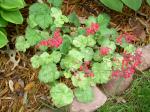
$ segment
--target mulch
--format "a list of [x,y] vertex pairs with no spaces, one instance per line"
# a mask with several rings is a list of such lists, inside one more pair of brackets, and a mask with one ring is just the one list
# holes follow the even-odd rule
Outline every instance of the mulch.
[[[0,50],[0,111],[3,112],[34,112],[45,106],[51,108],[52,103],[50,98],[49,95],[48,87],[38,81],[38,70],[33,69],[30,62],[30,59],[34,53],[34,49],[30,49],[24,54],[25,53],[20,53],[15,51],[14,43],[15,43],[16,36],[25,34],[26,25],[27,27],[26,19],[28,16],[28,9],[31,4],[36,2],[36,0],[26,0],[27,5],[28,6],[21,10],[24,18],[24,23],[21,25],[15,25],[11,24],[7,27],[9,43],[9,46],[6,47]],[[123,13],[119,13],[114,11],[109,10],[108,8],[104,7],[100,4],[97,3],[97,0],[64,0],[64,4],[63,5],[62,10],[64,14],[69,14],[74,11],[81,17],[85,17],[86,18],[91,15],[96,16],[100,13],[104,12],[110,15],[111,19],[111,27],[117,28],[118,32],[122,33],[125,32],[134,33],[137,37],[138,38],[136,42],[135,43],[136,46],[144,46],[150,43],[150,34],[149,36],[150,29],[150,7],[146,4],[143,5],[141,9],[137,12],[135,12],[131,10],[126,7]],[[71,87],[70,80],[66,80],[62,78],[59,80],[67,84]],[[16,61],[12,61],[12,56],[10,55],[10,51],[15,54],[15,58],[13,58]],[[14,69],[14,64],[16,64],[18,59],[18,63]]]

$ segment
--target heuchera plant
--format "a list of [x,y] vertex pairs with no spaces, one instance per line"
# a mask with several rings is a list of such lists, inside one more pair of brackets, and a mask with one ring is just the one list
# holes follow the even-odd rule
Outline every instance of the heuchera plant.
[[[38,77],[40,81],[49,85],[50,85],[50,95],[55,106],[60,107],[70,104],[73,100],[74,96],[76,96],[78,101],[83,102],[92,102],[94,95],[91,87],[97,84],[101,84],[106,83],[113,77],[121,77],[126,78],[131,77],[134,73],[136,68],[140,63],[141,52],[134,47],[131,43],[133,40],[133,35],[125,33],[120,35],[116,32],[116,30],[108,27],[110,19],[108,15],[104,14],[100,14],[97,18],[92,16],[89,17],[81,27],[78,19],[74,12],[70,15],[68,17],[63,15],[60,9],[55,7],[50,7],[46,4],[42,3],[34,3],[30,8],[28,22],[28,26],[26,30],[25,36],[21,36],[17,38],[16,42],[16,46],[17,50],[25,52],[28,48],[32,47],[37,49],[37,53],[31,59],[31,61],[33,68],[40,68]],[[60,76],[71,80],[74,87],[74,92],[65,84],[59,81]],[[118,48],[119,49],[123,49],[123,52],[119,52]],[[76,21],[72,21],[74,16]],[[76,30],[70,30],[74,28]]]

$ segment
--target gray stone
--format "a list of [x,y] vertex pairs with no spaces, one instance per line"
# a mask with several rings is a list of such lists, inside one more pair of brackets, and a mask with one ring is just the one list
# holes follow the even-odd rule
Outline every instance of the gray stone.
[[138,70],[143,71],[149,68],[150,68],[150,44],[142,48],[140,48],[142,52],[142,62],[137,68]]
[[103,84],[101,87],[103,91],[104,89],[105,94],[107,94],[109,96],[117,95],[121,95],[130,85],[133,79],[132,77],[126,79],[122,78],[121,79],[119,78],[112,78],[107,84]]
[[95,97],[93,101],[89,103],[82,103],[78,102],[76,98],[74,98],[74,100],[71,105],[70,108],[70,112],[93,112],[100,107],[106,102],[107,98],[105,94],[101,92],[101,90],[97,87],[93,87],[93,90]]

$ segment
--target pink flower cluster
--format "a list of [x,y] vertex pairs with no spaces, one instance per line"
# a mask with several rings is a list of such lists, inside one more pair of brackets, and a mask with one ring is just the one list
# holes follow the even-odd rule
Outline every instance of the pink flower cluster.
[[94,35],[99,29],[99,24],[97,23],[91,23],[91,26],[88,28],[86,28],[86,34],[89,35]]
[[125,38],[125,41],[129,43],[130,43],[136,40],[136,37],[134,35],[127,33],[123,33],[125,34],[121,34],[118,38],[117,36],[116,42],[121,45],[122,45],[122,39]]
[[86,61],[83,63],[84,64],[80,66],[79,70],[84,72],[85,73],[84,77],[94,77],[94,75],[92,71],[90,70],[91,66],[89,65],[92,64],[88,61]]
[[135,54],[133,55],[130,54],[125,52],[124,53],[123,55],[122,66],[121,70],[115,70],[112,72],[112,76],[119,77],[117,76],[121,77],[128,78],[132,76],[135,72],[136,67],[140,64],[141,64],[141,60],[142,52],[140,50],[136,50]]
[[53,47],[57,48],[62,44],[63,40],[60,34],[60,30],[58,28],[54,33],[53,38],[48,38],[50,39],[40,41],[40,44],[39,42],[38,47],[42,46]]
[[108,54],[111,49],[108,47],[101,47],[99,51],[102,56],[108,55]]

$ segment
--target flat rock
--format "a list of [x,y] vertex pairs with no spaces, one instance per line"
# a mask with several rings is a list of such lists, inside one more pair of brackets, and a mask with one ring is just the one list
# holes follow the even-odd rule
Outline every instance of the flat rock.
[[139,69],[141,71],[143,71],[149,68],[150,68],[150,44],[146,46],[145,46],[142,48],[140,48],[142,52],[142,63],[136,68]]
[[95,97],[93,101],[89,103],[82,103],[78,102],[76,98],[74,98],[74,100],[70,107],[70,112],[93,112],[100,107],[106,102],[107,98],[105,94],[103,93],[102,92],[98,87],[93,87],[93,89]]
[[101,87],[103,91],[104,89],[105,94],[107,94],[109,96],[117,95],[121,95],[130,85],[133,79],[132,77],[126,79],[122,78],[123,79],[117,78],[119,79],[115,78],[111,79],[107,84],[103,84]]

